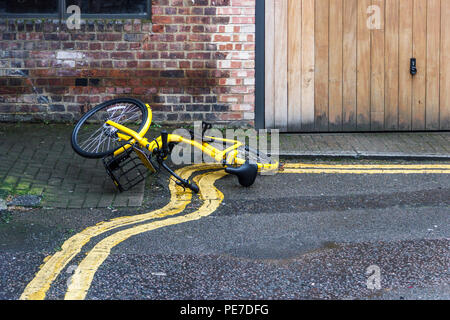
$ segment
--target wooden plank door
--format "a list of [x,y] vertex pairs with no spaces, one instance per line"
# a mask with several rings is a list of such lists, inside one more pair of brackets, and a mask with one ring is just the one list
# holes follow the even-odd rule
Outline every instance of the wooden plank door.
[[[323,132],[449,130],[450,126],[450,27],[448,19],[450,12],[450,0],[266,0],[266,28],[265,111],[266,127],[293,132]],[[416,59],[418,71],[414,76],[410,74],[411,57]]]
[[441,130],[450,130],[450,57],[450,18],[449,20],[450,12],[450,1],[446,0],[441,0],[441,23],[440,68],[440,104],[439,125]]
[[314,126],[314,85],[315,65],[314,60],[315,56],[314,43],[314,18],[315,0],[265,0],[266,15],[265,26],[266,40],[265,99],[265,123],[267,128],[276,128],[282,131],[291,131],[312,130]]

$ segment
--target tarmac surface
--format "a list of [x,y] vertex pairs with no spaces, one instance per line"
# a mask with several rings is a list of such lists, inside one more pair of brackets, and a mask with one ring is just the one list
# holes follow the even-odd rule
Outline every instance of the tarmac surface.
[[[273,176],[261,176],[251,188],[241,188],[233,176],[218,176],[212,180],[220,194],[205,199],[194,196],[182,211],[169,216],[161,215],[152,219],[110,229],[91,238],[55,275],[45,295],[45,299],[65,299],[72,288],[76,298],[77,290],[72,283],[76,277],[94,270],[92,281],[79,280],[86,285],[82,299],[353,299],[449,299],[450,225],[450,180],[447,173],[306,173],[284,172]],[[0,299],[23,299],[26,288],[56,253],[65,253],[63,243],[90,227],[102,221],[112,221],[116,218],[138,215],[163,208],[170,203],[167,176],[152,177],[147,184],[144,205],[140,208],[45,209],[39,208],[3,211],[0,226]],[[316,166],[326,165],[336,167],[348,165],[400,166],[420,165],[449,166],[444,162],[378,161],[321,161],[303,162]],[[379,268],[379,288],[368,289],[368,282],[373,274],[367,269],[374,266]],[[101,244],[107,239],[113,244],[100,264],[94,254],[103,254]],[[162,224],[151,229],[139,229],[152,223]],[[123,242],[115,239],[121,232],[125,234]],[[200,216],[190,218],[200,211]],[[209,201],[209,208],[203,206]]]

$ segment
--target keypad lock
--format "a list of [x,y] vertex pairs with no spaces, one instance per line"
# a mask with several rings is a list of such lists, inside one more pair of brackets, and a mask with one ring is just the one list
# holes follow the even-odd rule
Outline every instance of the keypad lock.
[[410,72],[412,76],[415,76],[417,73],[418,72],[417,67],[417,63],[416,58],[411,58],[410,63]]

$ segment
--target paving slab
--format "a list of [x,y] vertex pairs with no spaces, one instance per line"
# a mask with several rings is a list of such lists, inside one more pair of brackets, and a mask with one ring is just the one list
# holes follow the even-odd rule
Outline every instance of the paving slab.
[[[124,206],[138,207],[142,204],[144,192],[144,182],[140,184],[128,192],[119,193],[106,173],[101,160],[94,160],[84,159],[76,154],[72,149],[70,143],[70,136],[73,127],[68,125],[8,124],[0,124],[0,194],[18,196],[13,203],[7,203],[11,205],[33,206],[38,205],[51,208],[79,208]],[[131,196],[134,201],[127,201]],[[40,200],[39,205],[36,199]]]
[[341,157],[364,158],[385,158],[426,159],[450,160],[450,132],[415,132],[413,133],[354,133],[302,134],[280,134],[280,155],[285,156],[308,157]]

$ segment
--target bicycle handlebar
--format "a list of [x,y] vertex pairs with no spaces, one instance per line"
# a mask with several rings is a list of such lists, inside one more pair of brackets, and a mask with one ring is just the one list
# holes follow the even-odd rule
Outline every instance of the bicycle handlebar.
[[195,193],[197,193],[195,194],[199,193],[199,187],[197,185],[192,182],[193,183],[189,183],[188,182],[187,187],[190,189]]

